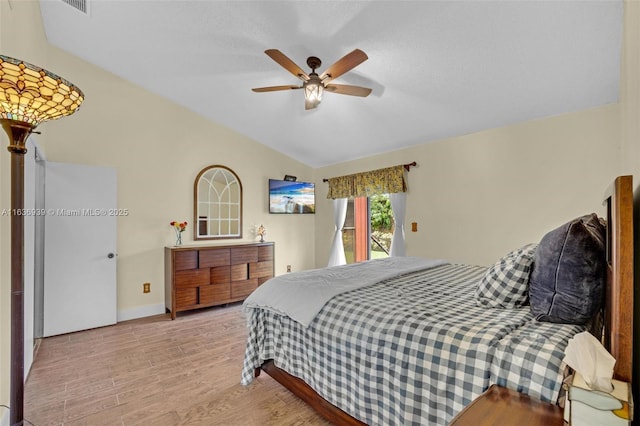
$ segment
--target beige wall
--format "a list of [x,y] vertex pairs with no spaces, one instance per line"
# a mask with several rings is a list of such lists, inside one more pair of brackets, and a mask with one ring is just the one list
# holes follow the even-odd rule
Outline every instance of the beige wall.
[[[316,170],[316,179],[335,176],[416,161],[419,165],[411,169],[408,178],[406,247],[408,255],[444,258],[455,262],[488,265],[510,250],[530,242],[536,242],[549,230],[579,215],[594,211],[603,215],[600,205],[604,191],[618,171],[619,145],[619,106],[615,104],[589,110],[490,130]],[[333,226],[330,215],[320,215],[316,224],[316,257],[318,265],[326,265]],[[331,204],[326,199],[327,184],[321,184],[318,194],[318,209],[331,212]],[[418,222],[418,233],[410,232],[410,222]]]
[[627,173],[633,174],[636,188],[640,187],[640,2],[627,0],[625,4],[622,65],[621,72],[621,88],[620,92],[621,118],[622,164]]

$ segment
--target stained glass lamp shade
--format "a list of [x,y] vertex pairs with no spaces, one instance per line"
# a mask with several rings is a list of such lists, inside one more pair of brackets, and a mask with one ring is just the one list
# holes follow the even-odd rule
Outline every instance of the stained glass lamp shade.
[[57,119],[72,114],[77,111],[84,99],[82,91],[66,80],[48,71],[23,61],[0,55],[0,119],[23,122],[34,128],[42,122]]

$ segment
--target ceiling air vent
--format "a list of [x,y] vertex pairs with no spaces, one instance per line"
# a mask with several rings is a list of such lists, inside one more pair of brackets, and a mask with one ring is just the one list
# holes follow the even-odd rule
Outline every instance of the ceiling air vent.
[[69,5],[84,14],[89,15],[88,10],[89,4],[88,0],[63,0],[61,1]]

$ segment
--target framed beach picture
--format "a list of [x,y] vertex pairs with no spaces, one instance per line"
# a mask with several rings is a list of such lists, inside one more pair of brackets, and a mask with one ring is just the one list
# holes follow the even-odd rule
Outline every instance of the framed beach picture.
[[310,182],[303,182],[269,179],[269,213],[278,214],[315,214],[315,184]]

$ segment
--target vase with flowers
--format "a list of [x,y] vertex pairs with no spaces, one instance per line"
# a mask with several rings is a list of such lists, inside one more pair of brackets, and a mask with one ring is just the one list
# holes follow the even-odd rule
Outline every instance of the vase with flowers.
[[264,236],[265,236],[267,231],[265,227],[261,224],[256,230],[256,236],[257,234],[260,238],[260,242],[264,242]]
[[176,241],[175,245],[178,246],[182,245],[182,241],[181,236],[182,232],[184,232],[187,226],[187,222],[185,221],[183,222],[174,221],[170,222],[170,226],[172,226],[176,234]]

